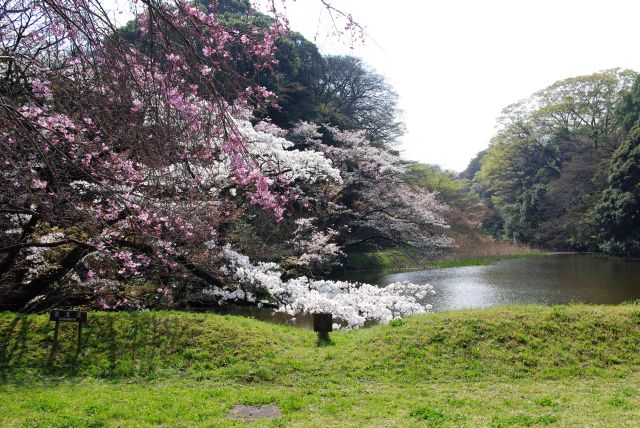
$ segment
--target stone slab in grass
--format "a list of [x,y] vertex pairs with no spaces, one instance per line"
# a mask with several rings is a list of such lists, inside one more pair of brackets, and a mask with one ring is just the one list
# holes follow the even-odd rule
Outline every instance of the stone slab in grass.
[[275,419],[281,414],[281,410],[278,406],[274,405],[248,406],[246,405],[237,405],[232,408],[227,416],[229,419],[248,421],[256,420],[266,418],[271,419]]

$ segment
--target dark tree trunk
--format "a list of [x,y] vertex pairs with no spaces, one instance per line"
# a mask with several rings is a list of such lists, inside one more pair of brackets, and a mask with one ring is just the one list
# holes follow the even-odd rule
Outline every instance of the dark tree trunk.
[[0,291],[0,311],[18,311],[23,309],[34,298],[45,293],[48,289],[67,274],[72,269],[76,266],[78,262],[92,250],[90,247],[81,245],[76,247],[71,251],[58,263],[59,267],[43,274],[34,279],[28,283],[9,284],[3,285],[4,289]]
[[[16,246],[8,251],[0,264],[0,284],[4,276],[9,272],[14,261],[20,251],[20,247]],[[29,237],[33,231],[39,219],[38,215],[33,214],[29,220],[24,226],[19,242],[20,243]]]

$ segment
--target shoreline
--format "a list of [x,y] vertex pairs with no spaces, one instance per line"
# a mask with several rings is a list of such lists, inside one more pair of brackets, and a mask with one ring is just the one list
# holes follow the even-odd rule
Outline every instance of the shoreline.
[[[386,261],[391,257],[378,253],[368,253],[366,257],[371,258],[368,262],[353,264],[349,264],[342,269],[337,270],[331,273],[332,277],[342,272],[372,272],[377,271],[384,272],[388,271],[392,272],[422,270],[440,268],[446,268],[470,266],[478,266],[489,265],[502,260],[526,258],[552,255],[561,253],[547,252],[539,252],[499,255],[493,255],[463,258],[451,260],[431,261],[421,260],[411,256],[403,257],[399,257],[395,260]],[[393,267],[392,263],[399,263],[404,265]],[[361,267],[367,265],[368,263],[371,267]]]

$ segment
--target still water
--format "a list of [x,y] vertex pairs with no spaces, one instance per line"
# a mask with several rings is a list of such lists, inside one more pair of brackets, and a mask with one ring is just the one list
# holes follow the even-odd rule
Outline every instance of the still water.
[[[405,271],[392,273],[369,271],[347,272],[332,279],[365,282],[382,286],[399,281],[408,281],[418,284],[432,284],[437,294],[428,297],[424,302],[432,304],[434,311],[469,308],[478,308],[514,304],[558,304],[571,303],[616,304],[626,301],[640,299],[640,261],[627,260],[582,254],[559,254],[499,261],[492,265]],[[223,313],[238,314],[272,322],[290,324],[308,328],[312,327],[312,318],[308,316],[293,317],[266,308],[232,307],[224,308]]]
[[437,295],[428,298],[434,310],[490,307],[500,305],[533,303],[542,304],[559,304],[576,302],[598,304],[615,304],[630,300],[640,299],[640,261],[635,261],[581,254],[554,254],[544,256],[500,261],[491,265],[409,271],[385,274],[366,272],[355,272],[345,275],[344,279],[371,282],[382,286],[399,281],[408,281],[419,284],[428,283],[434,287]]

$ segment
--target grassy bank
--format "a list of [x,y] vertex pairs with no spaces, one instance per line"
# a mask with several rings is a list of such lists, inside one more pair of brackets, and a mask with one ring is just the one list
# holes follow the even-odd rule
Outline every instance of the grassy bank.
[[386,270],[405,269],[428,268],[435,267],[439,268],[488,265],[500,260],[540,256],[546,254],[544,251],[504,241],[492,241],[481,247],[458,248],[450,253],[433,260],[429,259],[414,252],[399,248],[373,252],[348,254],[343,268],[350,270]]
[[602,306],[573,305],[556,307],[524,306],[429,314],[367,329],[332,333],[333,346],[317,347],[311,331],[229,316],[171,312],[91,314],[80,352],[75,352],[75,331],[71,325],[62,325],[60,353],[50,355],[53,327],[45,316],[20,316],[8,313],[0,314],[0,426],[226,426],[243,424],[224,419],[227,412],[236,404],[276,403],[284,411],[276,421],[259,421],[256,426],[632,426],[640,417],[640,305]]
[[545,255],[545,253],[536,251],[537,252],[507,254],[503,255],[483,256],[477,256],[464,259],[458,259],[439,261],[429,263],[426,267],[435,268],[446,268],[470,266],[482,266],[489,265],[501,260],[519,259],[533,257],[537,257]]

